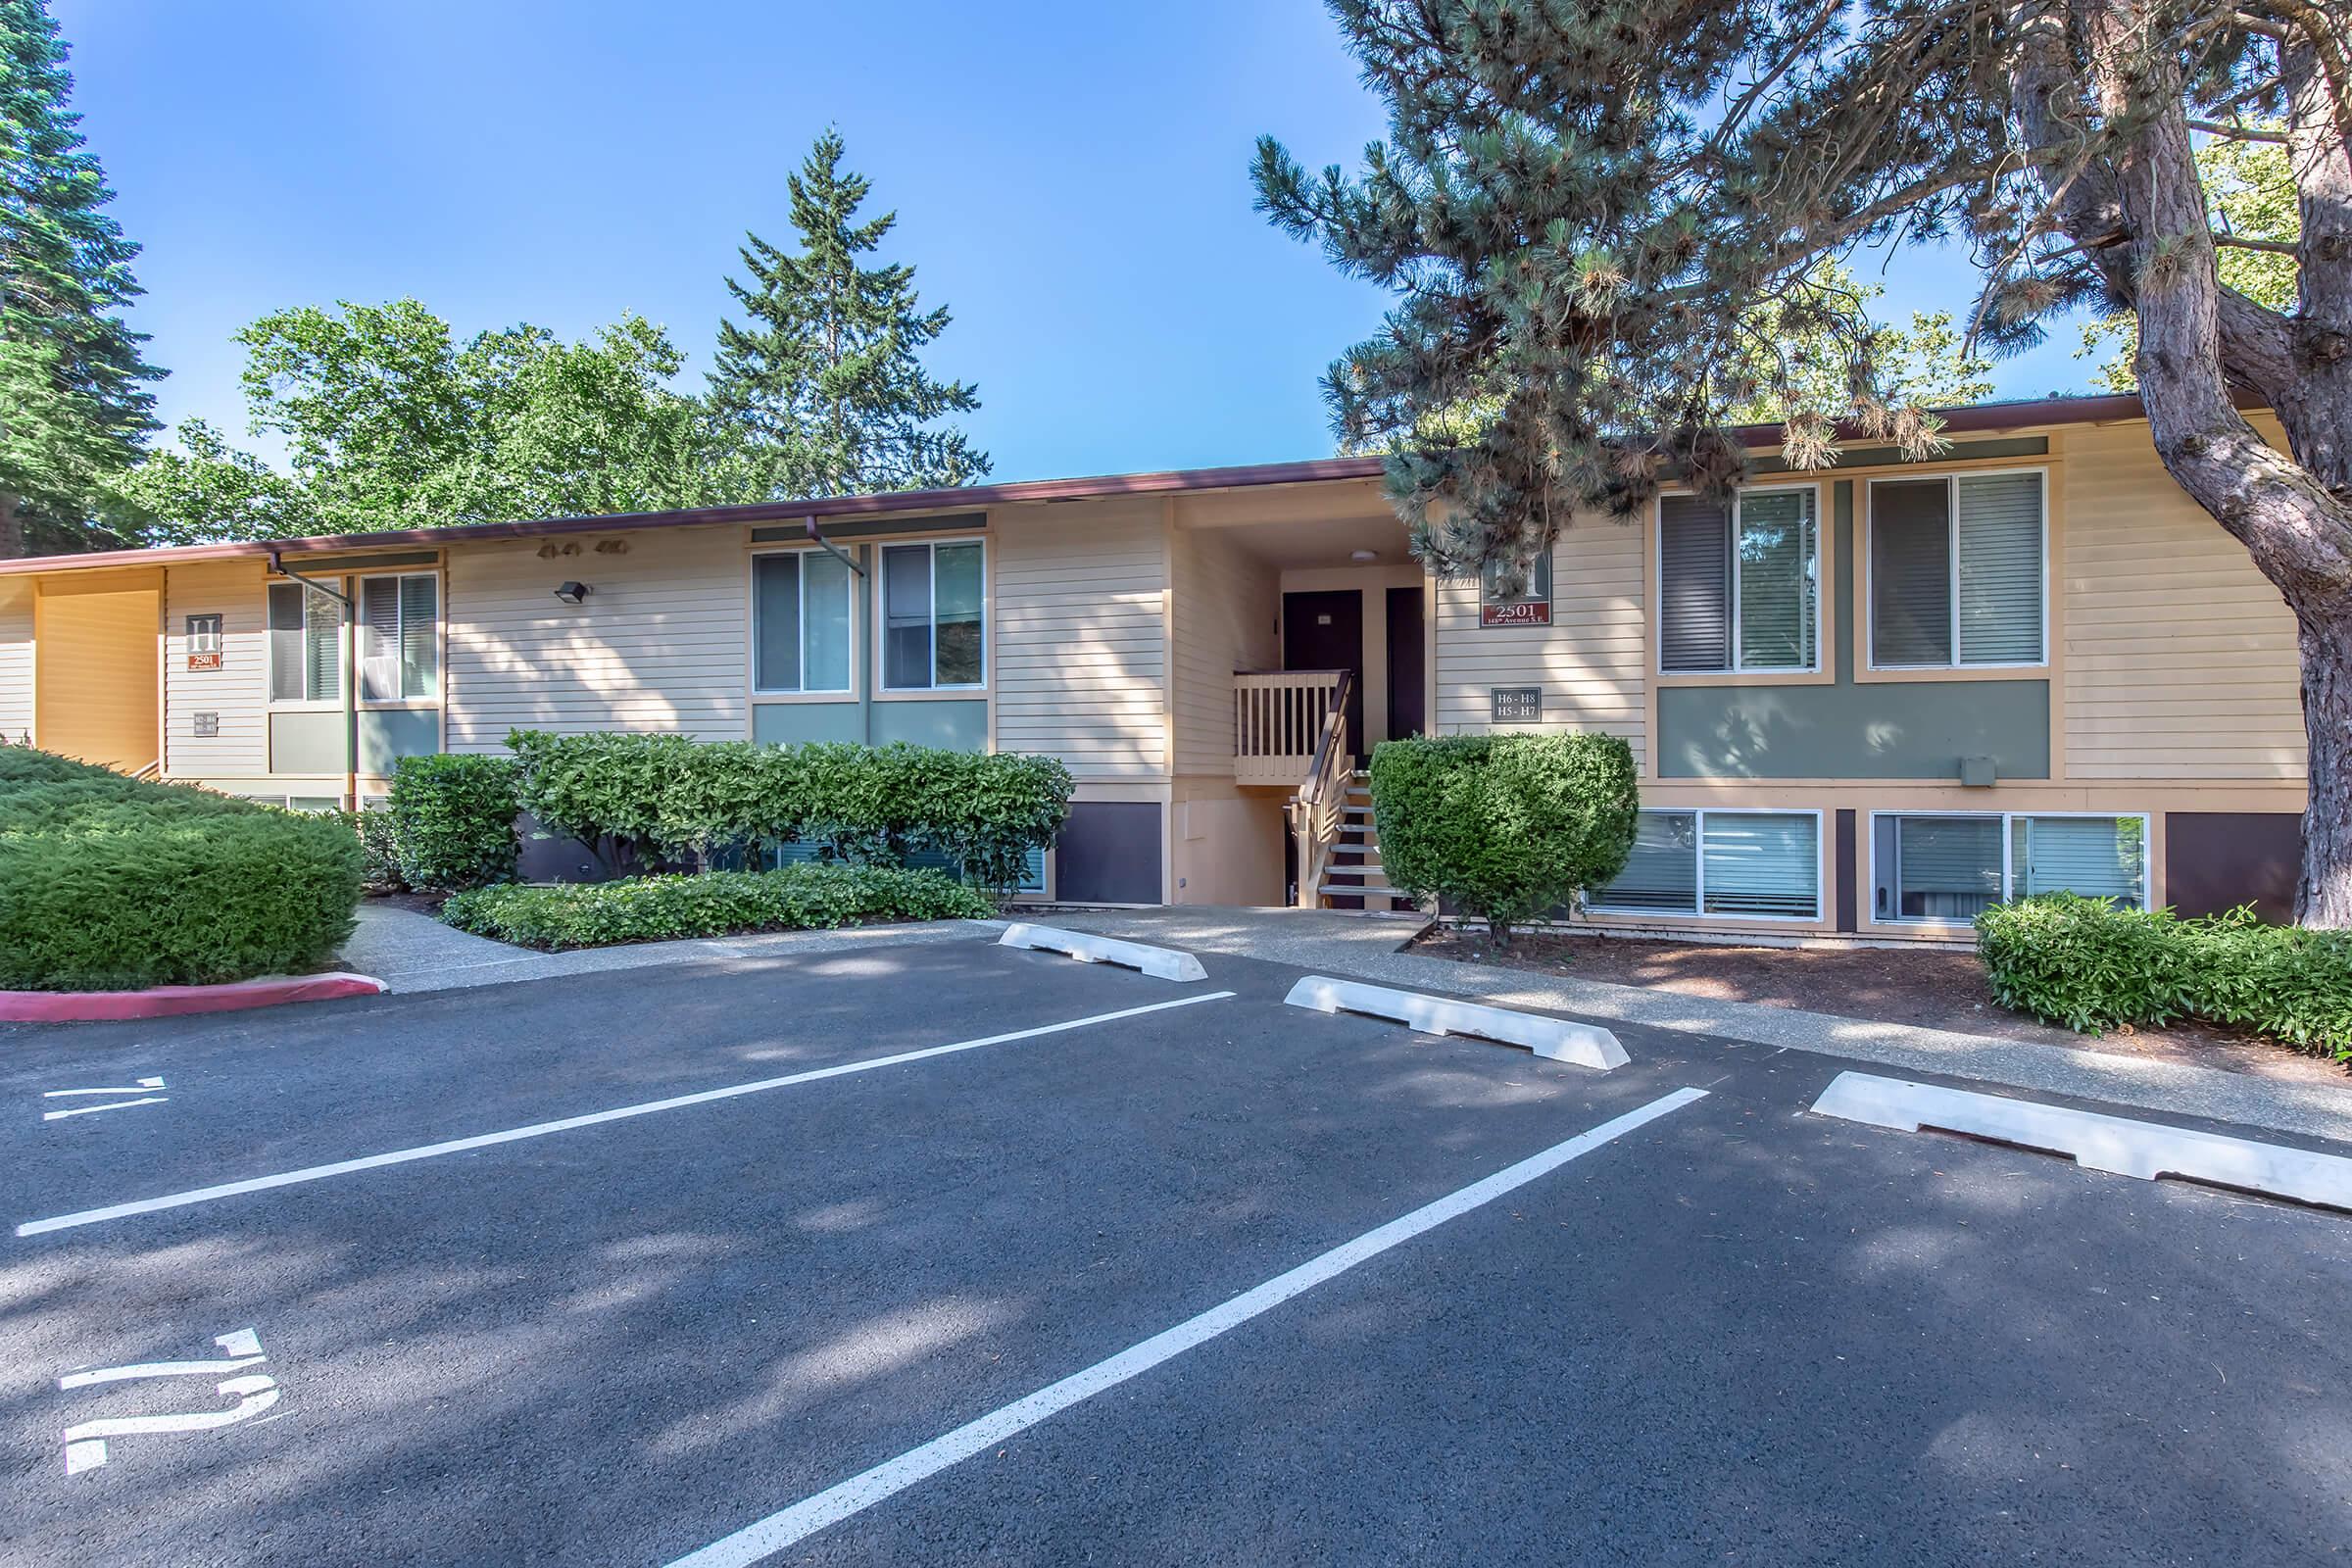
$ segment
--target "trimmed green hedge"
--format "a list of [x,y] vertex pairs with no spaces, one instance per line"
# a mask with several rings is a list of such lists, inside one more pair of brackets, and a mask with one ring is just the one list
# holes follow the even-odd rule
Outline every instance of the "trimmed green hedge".
[[667,860],[706,868],[729,851],[793,842],[818,845],[837,858],[858,863],[898,864],[918,851],[945,854],[981,886],[1003,891],[1019,885],[1029,854],[1050,845],[1067,815],[1072,779],[1060,760],[1048,757],[958,752],[903,745],[699,743],[683,736],[606,733],[566,736],[517,730],[508,741],[520,762],[519,800],[546,830],[581,839],[611,865]]
[[994,908],[980,892],[934,871],[811,861],[771,871],[649,876],[587,884],[492,886],[455,894],[443,905],[443,918],[460,929],[524,946],[552,950],[760,931],[840,926],[887,921],[986,917]]
[[2024,899],[1986,910],[1976,918],[1977,943],[1997,1002],[2047,1022],[2093,1034],[2122,1026],[2158,1027],[2183,1015],[2243,1028],[2311,1054],[2352,1061],[2352,933],[2265,924],[2244,908],[2204,919],[2180,920],[2168,909],[2142,911],[2069,893]]
[[393,858],[402,881],[412,888],[460,890],[514,880],[521,846],[516,830],[518,766],[512,759],[474,755],[430,755],[398,760],[383,811],[388,819]]
[[351,934],[361,890],[362,849],[340,816],[293,813],[188,787],[145,782],[24,748],[0,747],[0,989],[107,990],[221,982],[323,967]]
[[1382,862],[1390,881],[1417,898],[1435,896],[1487,922],[1496,943],[1508,943],[1509,927],[1570,903],[1585,890],[1605,884],[1621,870],[1634,843],[1639,804],[1637,774],[1629,745],[1620,737],[1578,733],[1413,738],[1381,743],[1372,754],[1370,784]]

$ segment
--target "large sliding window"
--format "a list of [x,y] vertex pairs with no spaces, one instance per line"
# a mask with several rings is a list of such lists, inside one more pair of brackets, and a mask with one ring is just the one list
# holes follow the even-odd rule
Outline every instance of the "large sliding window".
[[438,696],[438,576],[430,572],[363,577],[360,581],[359,647],[360,698],[368,703],[393,703],[432,699]]
[[1590,894],[1587,906],[1594,912],[1731,916],[1811,920],[1820,918],[1820,816],[1814,811],[1644,810],[1639,814],[1636,843],[1625,869],[1606,887]]
[[1873,481],[1870,487],[1871,663],[1874,668],[2035,666],[2045,663],[2046,542],[2044,474],[2038,471]]
[[2014,898],[2062,891],[2112,900],[2127,907],[2147,906],[2147,818],[2141,815],[1878,813],[1873,817],[1874,919],[1884,923],[1964,923],[1989,907]]
[[1666,673],[1717,673],[1771,670],[1808,672],[1819,668],[1820,534],[1814,487],[1742,489],[1728,506],[1686,496],[1664,498],[1660,504],[1659,668]]
[[893,690],[978,688],[985,685],[984,545],[977,540],[886,546],[882,552],[884,687]]
[[846,693],[852,689],[852,579],[848,564],[826,552],[811,550],[759,555],[753,558],[755,690],[762,694]]
[[274,582],[268,586],[269,700],[278,704],[337,702],[341,695],[340,631],[343,607],[332,596],[295,582]]

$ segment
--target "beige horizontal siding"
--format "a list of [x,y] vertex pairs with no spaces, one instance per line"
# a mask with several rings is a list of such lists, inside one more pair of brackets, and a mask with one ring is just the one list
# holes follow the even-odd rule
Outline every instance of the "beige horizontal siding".
[[30,736],[34,721],[34,584],[28,577],[0,578],[0,741],[18,744]]
[[1493,730],[1491,689],[1499,686],[1536,686],[1543,690],[1542,723],[1504,726],[1511,729],[1601,731],[1627,737],[1640,763],[1645,750],[1644,542],[1642,527],[1583,516],[1561,534],[1553,553],[1552,624],[1547,627],[1485,628],[1480,625],[1480,595],[1474,582],[1442,582],[1438,588],[1433,720],[1439,733],[1481,733]]
[[[267,710],[268,679],[266,573],[259,562],[239,561],[173,565],[167,573],[166,656],[167,773],[188,779],[268,773]],[[186,616],[215,612],[222,616],[222,662],[219,670],[186,669]],[[218,737],[195,736],[193,715],[200,710],[219,714]]]
[[[447,565],[447,744],[452,752],[497,752],[514,727],[572,733],[612,730],[680,733],[706,740],[740,739],[748,732],[748,567],[740,529],[689,528],[611,535],[630,546],[625,554],[597,554],[586,536],[580,555],[542,559],[535,540],[453,546]],[[553,589],[567,578],[584,581],[593,591],[578,607],[557,601]]]
[[1179,775],[1231,775],[1234,755],[1233,679],[1234,671],[1277,668],[1281,660],[1276,624],[1280,610],[1279,573],[1253,561],[1223,532],[1181,529],[1173,537],[1174,742]]
[[2184,494],[2160,465],[2144,423],[2072,429],[2064,434],[2064,734],[2066,773],[2082,779],[2300,780],[2306,770],[2294,625],[2277,591],[2259,573],[2246,551]]
[[1163,514],[1157,502],[1116,502],[996,514],[992,662],[997,748],[1058,756],[1080,781],[1165,776],[1168,759],[1165,681],[1168,665],[1163,604],[1167,583]]

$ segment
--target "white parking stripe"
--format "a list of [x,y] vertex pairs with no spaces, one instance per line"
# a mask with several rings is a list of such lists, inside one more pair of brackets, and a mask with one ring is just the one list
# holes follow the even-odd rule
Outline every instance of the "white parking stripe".
[[2284,1198],[2321,1206],[2352,1210],[2352,1158],[2010,1098],[1846,1070],[1836,1079],[1811,1107],[1817,1113],[1901,1131],[1942,1130],[2068,1155],[2084,1168],[2152,1180],[2165,1175]]
[[745,1568],[1077,1404],[1157,1366],[1401,1244],[1525,1185],[1604,1144],[1703,1097],[1706,1091],[1685,1087],[1397,1218],[1110,1357],[681,1557],[668,1568]]
[[26,1222],[16,1227],[16,1235],[22,1238],[450,1154],[907,1063],[987,1047],[1059,1033],[1234,997],[1234,992],[1220,991],[837,1065],[387,1152]]

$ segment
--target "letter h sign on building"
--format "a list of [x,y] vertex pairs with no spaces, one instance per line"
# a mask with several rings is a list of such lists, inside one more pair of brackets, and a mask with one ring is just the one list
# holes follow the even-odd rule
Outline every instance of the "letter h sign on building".
[[1537,560],[1523,589],[1515,594],[1502,594],[1498,588],[1499,568],[1491,566],[1481,577],[1481,625],[1488,628],[1502,627],[1548,626],[1551,622],[1551,564],[1547,555]]

